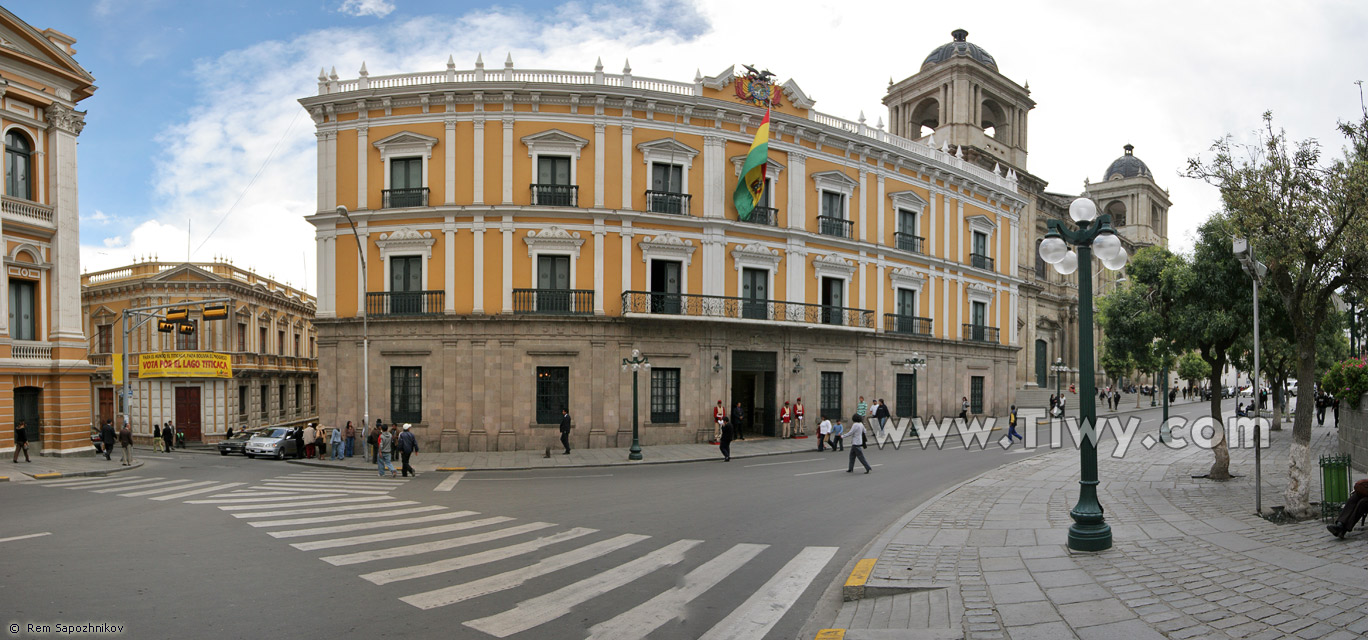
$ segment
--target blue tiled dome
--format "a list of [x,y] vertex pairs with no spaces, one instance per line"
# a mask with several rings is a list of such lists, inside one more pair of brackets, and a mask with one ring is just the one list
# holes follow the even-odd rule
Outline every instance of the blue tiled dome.
[[1132,178],[1142,176],[1152,178],[1152,174],[1145,163],[1133,155],[1133,145],[1127,143],[1124,147],[1124,155],[1116,159],[1107,169],[1104,175],[1104,180]]
[[952,32],[953,41],[945,44],[932,51],[923,62],[922,71],[932,65],[947,61],[956,56],[968,56],[997,72],[998,67],[993,56],[979,46],[967,42],[968,31],[961,29],[957,29]]

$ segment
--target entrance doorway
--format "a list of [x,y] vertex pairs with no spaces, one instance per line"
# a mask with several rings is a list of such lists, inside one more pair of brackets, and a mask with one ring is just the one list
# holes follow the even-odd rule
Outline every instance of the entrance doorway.
[[776,436],[777,352],[765,352],[734,351],[732,355],[732,376],[730,412],[737,402],[741,404],[748,423],[743,426],[746,433],[754,435]]
[[41,389],[37,387],[19,387],[14,390],[15,428],[21,422],[26,423],[26,433],[30,449],[37,453],[41,452],[43,445],[41,439],[40,420],[40,407]]
[[677,261],[655,260],[651,262],[650,284],[651,298],[651,313],[678,314],[681,310],[681,301],[680,297],[681,287],[681,263]]
[[114,411],[114,390],[111,388],[100,388],[98,401],[99,405],[98,426],[102,426],[108,421],[112,422]]
[[202,441],[201,428],[200,387],[175,387],[175,425],[178,431],[184,433],[186,441]]

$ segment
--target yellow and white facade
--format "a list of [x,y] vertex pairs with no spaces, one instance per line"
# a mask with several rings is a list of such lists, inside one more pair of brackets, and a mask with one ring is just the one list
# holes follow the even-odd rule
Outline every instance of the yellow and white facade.
[[[415,424],[424,441],[448,450],[538,449],[557,439],[561,404],[573,415],[575,446],[627,446],[632,425],[632,376],[620,364],[636,348],[653,364],[640,378],[642,443],[697,442],[713,435],[712,407],[742,403],[750,432],[778,433],[779,407],[802,397],[810,430],[821,414],[850,416],[859,398],[885,398],[895,415],[957,415],[962,397],[971,397],[976,412],[1004,415],[1015,389],[1020,218],[1025,202],[1010,171],[995,172],[874,125],[821,114],[794,80],[784,82],[771,118],[767,200],[748,221],[739,221],[730,196],[764,110],[737,97],[734,69],[684,82],[633,77],[629,67],[618,73],[516,69],[511,58],[501,67],[400,74],[344,80],[320,74],[317,95],[299,100],[315,121],[318,150],[318,211],[308,219],[317,227],[320,417],[325,424],[359,420],[362,415]],[[903,365],[915,353],[928,362],[921,373]],[[362,366],[365,337],[369,338],[369,372]]]
[[96,90],[93,77],[74,60],[74,38],[52,29],[39,31],[0,6],[0,133],[5,145],[5,176],[0,203],[0,247],[3,251],[3,266],[0,270],[0,427],[0,452],[14,451],[14,426],[26,422],[31,452],[53,455],[90,451],[91,412],[86,398],[92,368],[86,358],[86,338],[81,321],[80,296],[77,138],[84,127],[85,113],[75,107]]

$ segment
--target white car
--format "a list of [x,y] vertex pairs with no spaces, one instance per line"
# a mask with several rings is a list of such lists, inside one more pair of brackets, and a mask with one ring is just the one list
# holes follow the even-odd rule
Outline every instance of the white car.
[[245,453],[248,458],[259,456],[273,457],[277,459],[282,459],[287,456],[295,456],[297,448],[296,441],[290,437],[293,430],[286,427],[274,427],[251,437],[245,447]]

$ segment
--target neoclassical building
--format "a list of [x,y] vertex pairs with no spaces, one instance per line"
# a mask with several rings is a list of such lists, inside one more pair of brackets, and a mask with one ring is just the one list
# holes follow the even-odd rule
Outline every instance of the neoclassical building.
[[[1076,274],[1060,275],[1038,258],[1036,248],[1047,232],[1048,219],[1068,220],[1068,205],[1080,195],[1092,198],[1101,212],[1110,213],[1123,245],[1130,254],[1147,245],[1167,245],[1168,194],[1156,184],[1147,166],[1133,154],[1133,145],[1125,144],[1124,154],[1107,167],[1101,183],[1086,181],[1082,194],[1071,195],[1046,191],[1047,180],[1028,171],[1028,115],[1036,107],[1028,85],[1018,85],[1000,72],[996,59],[983,48],[968,41],[968,32],[960,28],[952,32],[952,41],[932,50],[917,73],[890,86],[883,102],[889,107],[891,132],[958,155],[975,165],[1013,172],[1019,194],[1026,203],[1020,213],[1017,261],[1010,270],[1019,276],[1020,301],[1010,321],[1016,329],[1012,343],[1020,348],[1015,365],[1015,385],[1022,390],[1043,389],[1021,395],[1025,406],[1043,406],[1056,381],[1050,365],[1059,359],[1076,372],[1078,368],[1078,299]],[[1095,295],[1099,297],[1113,289],[1119,274],[1100,268],[1093,269]],[[1099,326],[1091,328],[1095,343],[1100,348],[1103,340]],[[1064,388],[1076,378],[1066,373]],[[1106,384],[1099,367],[1097,384]]]
[[[768,83],[765,74],[724,72],[686,82],[635,77],[629,67],[620,73],[516,69],[510,57],[500,68],[455,69],[380,77],[319,74],[317,94],[299,101],[316,122],[319,208],[308,220],[317,227],[320,414],[326,424],[371,417],[415,424],[421,436],[445,450],[539,448],[555,440],[562,406],[574,417],[576,446],[624,446],[631,441],[633,374],[620,365],[636,348],[653,364],[640,378],[640,418],[644,443],[698,442],[712,436],[711,407],[741,403],[754,432],[776,433],[779,407],[802,397],[810,418],[851,414],[859,397],[884,397],[896,415],[949,415],[968,397],[977,413],[1003,415],[1014,397],[1023,210],[1028,206],[1014,171],[985,169],[962,156],[870,125],[821,113],[794,80]],[[773,99],[765,197],[745,221],[731,203],[743,160],[764,113],[755,96]],[[922,373],[904,365],[913,353],[928,360]]]
[[73,59],[75,39],[51,28],[39,31],[0,6],[0,135],[4,139],[5,177],[0,203],[0,242],[4,265],[0,274],[0,404],[0,452],[14,451],[13,426],[26,422],[30,452],[52,455],[89,451],[90,408],[86,400],[92,368],[86,360],[86,336],[81,323],[80,296],[77,138],[84,127],[85,113],[75,107],[95,92],[94,78]]
[[[317,420],[317,335],[312,323],[316,303],[313,295],[222,261],[196,263],[146,261],[81,276],[84,326],[92,337],[89,361],[98,367],[87,383],[87,406],[100,423],[128,414],[136,438],[151,437],[153,424],[174,423],[189,441],[210,443],[223,439],[227,429],[298,423]],[[195,332],[160,332],[156,319],[141,323],[137,310],[167,305],[186,309]],[[158,369],[154,360],[167,353],[183,360],[226,355],[227,371],[208,367],[187,367],[172,371]],[[130,403],[118,403],[115,371],[121,354],[128,360]],[[205,320],[202,302],[228,298],[226,319]],[[168,309],[154,309],[147,313],[164,318]],[[124,345],[125,328],[128,332],[127,351]]]

